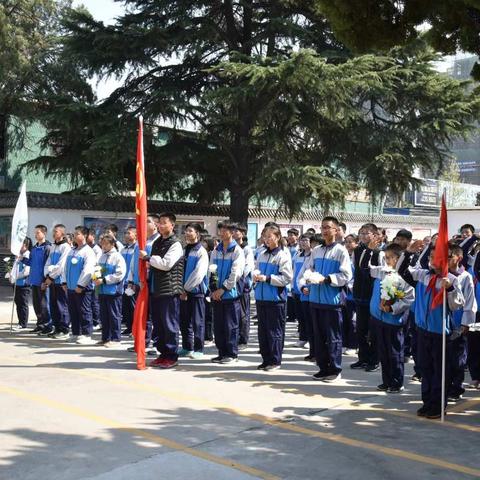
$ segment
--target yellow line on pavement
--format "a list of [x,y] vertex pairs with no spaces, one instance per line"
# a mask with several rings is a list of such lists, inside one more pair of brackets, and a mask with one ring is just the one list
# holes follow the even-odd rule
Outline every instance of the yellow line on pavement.
[[[399,449],[387,447],[369,442],[353,439],[342,435],[325,432],[285,422],[281,419],[261,415],[226,406],[222,404],[204,398],[169,390],[162,389],[148,384],[123,380],[83,370],[83,371],[53,365],[41,368],[57,368],[61,370],[66,370],[80,376],[92,378],[113,384],[161,395],[167,398],[183,402],[190,402],[252,420],[281,429],[353,447],[360,448],[433,466],[474,476],[480,478],[480,470],[434,458]],[[411,419],[417,419],[417,417],[406,412],[393,411],[360,405],[359,410],[372,411],[400,416]],[[444,422],[445,426],[454,426],[458,428],[458,424],[451,422]],[[475,427],[464,425],[465,429],[476,431]],[[429,422],[429,424],[443,425],[439,422]],[[188,448],[181,445],[177,450]],[[20,359],[20,363],[31,364]],[[138,429],[129,429],[133,432]]]
[[203,451],[198,450],[160,436],[145,430],[134,428],[122,423],[70,405],[42,396],[0,384],[0,392],[19,398],[27,400],[78,417],[89,420],[103,426],[125,431],[135,436],[141,437],[159,445],[175,450],[183,452],[192,456],[237,470],[247,474],[267,480],[278,480],[278,477],[258,469],[241,464],[232,460],[213,455]]

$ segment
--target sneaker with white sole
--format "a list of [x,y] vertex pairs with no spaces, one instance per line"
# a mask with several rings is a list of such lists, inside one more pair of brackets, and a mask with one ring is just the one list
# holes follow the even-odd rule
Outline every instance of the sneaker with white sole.
[[76,343],[79,337],[79,336],[71,334],[70,334],[67,340],[70,343]]
[[95,345],[97,342],[90,337],[91,336],[82,335],[78,337],[76,343],[82,345]]
[[296,347],[301,348],[305,347],[305,346],[307,343],[307,341],[302,341],[301,340],[297,341],[294,345]]
[[332,383],[341,379],[341,373],[337,373],[339,374],[335,374],[329,375],[327,376],[322,379],[323,382]]
[[68,340],[70,337],[71,336],[67,333],[61,332],[57,332],[52,338],[56,339],[57,340]]

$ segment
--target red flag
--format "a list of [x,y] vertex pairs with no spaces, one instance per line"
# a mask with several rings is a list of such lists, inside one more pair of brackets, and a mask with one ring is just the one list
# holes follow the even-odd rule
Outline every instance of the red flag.
[[[432,263],[435,268],[441,270],[438,276],[442,278],[448,276],[448,227],[446,203],[445,192],[442,197],[440,220],[438,235],[437,242],[436,240],[434,255]],[[433,288],[433,296],[431,306],[432,309],[443,304],[443,289],[436,290],[434,285]],[[438,278],[436,275],[434,279]]]
[[[145,340],[147,315],[148,309],[148,300],[147,269],[146,262],[139,259],[139,279],[141,287],[137,298],[134,313],[133,327],[134,345],[137,356],[137,369],[141,370],[146,368]],[[147,233],[146,227],[147,221],[147,202],[146,187],[144,165],[143,138],[143,120],[140,116],[139,121],[137,148],[136,175],[136,223],[138,246],[140,250],[145,250],[146,245]]]

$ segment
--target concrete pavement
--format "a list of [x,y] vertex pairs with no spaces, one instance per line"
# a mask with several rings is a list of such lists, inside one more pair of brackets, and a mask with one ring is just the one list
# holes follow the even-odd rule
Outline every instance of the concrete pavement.
[[[130,341],[115,349],[74,345],[25,333],[10,334],[7,329],[10,317],[10,290],[1,288],[0,296],[0,479],[93,479],[110,480],[163,478],[228,479],[269,478],[307,479],[314,478],[343,479],[353,477],[380,479],[472,478],[480,477],[478,443],[480,431],[480,391],[468,391],[465,400],[452,407],[445,423],[420,419],[414,415],[419,403],[419,385],[406,381],[406,391],[399,396],[376,392],[375,386],[380,382],[380,372],[368,373],[348,369],[354,357],[344,357],[343,380],[337,384],[326,384],[312,380],[315,366],[302,360],[307,351],[292,346],[295,340],[295,326],[288,324],[284,363],[280,371],[262,372],[255,369],[260,360],[256,338],[237,364],[229,366],[213,364],[208,360],[217,352],[214,347],[208,347],[206,358],[201,360],[182,360],[177,369],[166,371],[151,369],[137,372],[133,355],[125,351]],[[412,369],[409,364],[406,370],[409,378]]]

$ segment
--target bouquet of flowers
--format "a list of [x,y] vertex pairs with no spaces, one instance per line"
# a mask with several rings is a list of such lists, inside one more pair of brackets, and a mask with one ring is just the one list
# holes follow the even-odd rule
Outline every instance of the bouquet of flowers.
[[381,282],[381,306],[393,305],[398,299],[404,298],[405,292],[399,288],[402,282],[399,273],[393,272],[389,272]]
[[[102,279],[104,274],[106,270],[105,268],[100,266],[101,265],[96,265],[94,269],[94,271],[91,278],[94,282],[97,280]],[[98,294],[100,289],[100,288],[97,284],[95,287],[95,293]]]
[[217,273],[218,267],[216,264],[210,264],[208,270],[210,276],[209,279],[209,287],[212,292],[218,289],[218,277]]
[[319,284],[323,281],[325,277],[321,274],[319,272],[315,272],[309,269],[305,271],[303,276],[307,284]]
[[6,270],[5,277],[6,279],[10,279],[12,268],[13,266],[11,257],[4,257],[3,261],[5,262],[5,266]]

